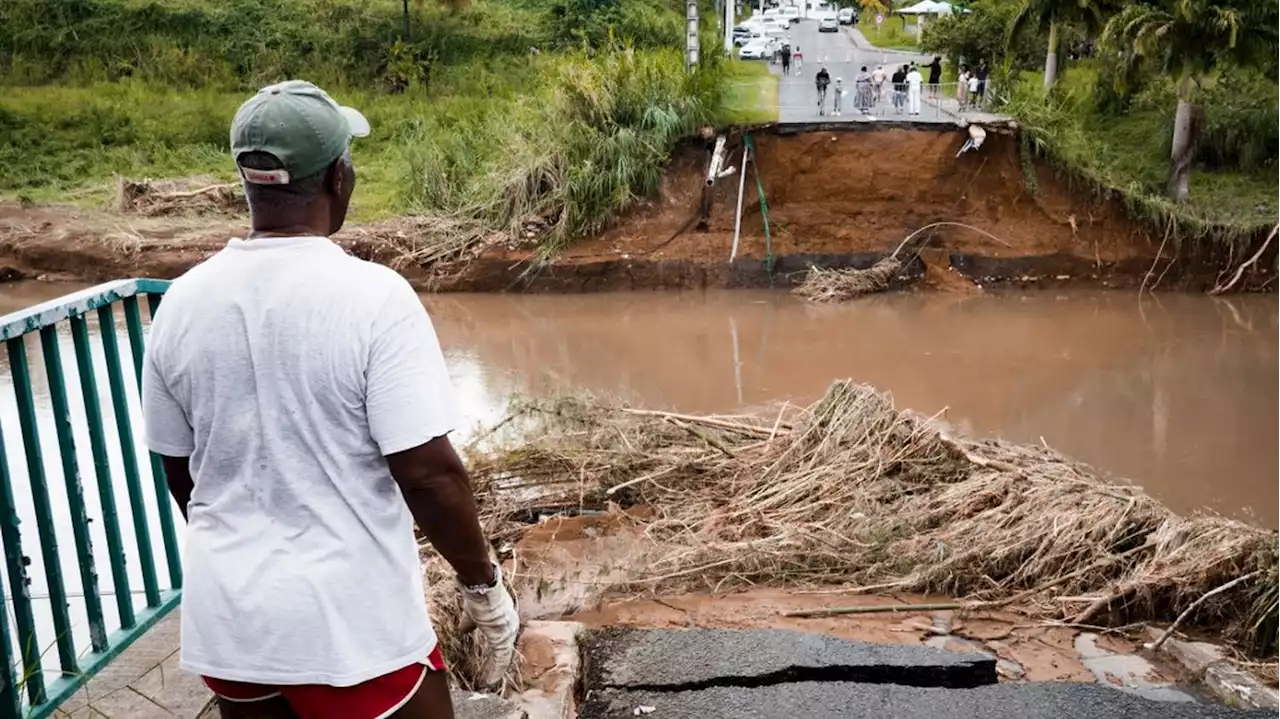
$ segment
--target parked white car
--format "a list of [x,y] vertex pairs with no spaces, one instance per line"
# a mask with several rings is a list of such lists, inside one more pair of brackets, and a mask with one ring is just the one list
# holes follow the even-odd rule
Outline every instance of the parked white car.
[[740,48],[739,53],[739,58],[744,60],[753,59],[770,59],[778,49],[778,43],[775,39],[769,38],[756,38]]
[[838,32],[839,27],[836,19],[828,17],[820,20],[818,30],[820,32]]
[[782,8],[782,16],[788,20],[792,24],[799,23],[802,18],[802,13],[800,8],[795,6],[789,6]]
[[846,25],[854,25],[857,21],[857,17],[854,8],[842,8],[838,13],[838,18],[839,24]]

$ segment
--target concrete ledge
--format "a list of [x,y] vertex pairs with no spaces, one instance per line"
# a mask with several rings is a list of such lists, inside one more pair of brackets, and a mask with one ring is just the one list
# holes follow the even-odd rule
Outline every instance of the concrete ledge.
[[688,630],[610,629],[585,633],[581,638],[586,659],[586,686],[590,689],[612,688],[660,691],[680,691],[722,687],[752,687],[801,682],[866,682],[938,687],[973,687],[997,682],[995,658],[983,655],[951,652],[924,646],[867,644],[829,636],[774,629],[745,630],[697,629]]
[[1276,715],[1264,710],[1246,711],[1188,703],[1156,702],[1098,684],[1005,684],[968,689],[927,688],[877,684],[803,682],[756,687],[716,687],[695,691],[632,691],[617,689],[592,690],[586,697],[580,716],[584,719],[646,715],[662,719],[846,719],[850,717],[891,717],[901,719],[1258,719]]
[[[1171,637],[1164,644],[1162,648],[1189,672],[1199,678],[1212,694],[1227,705],[1251,709],[1268,709],[1273,717],[1280,706],[1280,694],[1251,675],[1237,668],[1228,661],[1217,646],[1206,642],[1186,642]],[[1153,641],[1161,634],[1162,630],[1152,627],[1147,630]]]
[[488,694],[476,693],[454,689],[450,691],[456,719],[526,719],[527,715],[517,704],[494,694]]
[[578,637],[584,627],[576,622],[552,621],[529,621],[524,626],[518,647],[522,672],[526,688],[516,700],[528,719],[573,719],[577,716],[576,695],[581,665]]

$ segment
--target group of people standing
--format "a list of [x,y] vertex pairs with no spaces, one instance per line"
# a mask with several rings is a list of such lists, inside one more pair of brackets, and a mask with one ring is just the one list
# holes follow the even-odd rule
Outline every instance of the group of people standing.
[[984,59],[975,71],[971,71],[967,65],[962,65],[958,76],[957,99],[961,111],[977,107],[985,96],[986,87],[989,69]]
[[[862,66],[855,80],[854,108],[865,115],[882,101],[886,80],[891,86],[891,101],[895,114],[921,115],[922,94],[927,84],[930,98],[936,101],[941,97],[942,58],[934,56],[933,61],[922,68],[914,62],[898,66],[890,76],[882,65],[869,72],[867,66]],[[985,59],[973,73],[966,65],[962,66],[958,82],[957,99],[962,109],[975,107],[984,95],[989,71]],[[815,78],[819,97],[819,115],[825,114],[825,94],[831,79],[826,67],[822,67]],[[841,114],[842,97],[845,93],[841,78],[835,78],[833,114]]]

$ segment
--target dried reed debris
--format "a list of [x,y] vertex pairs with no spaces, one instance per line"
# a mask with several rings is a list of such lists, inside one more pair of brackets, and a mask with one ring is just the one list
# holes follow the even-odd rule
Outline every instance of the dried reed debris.
[[116,207],[118,212],[150,217],[192,214],[242,214],[248,209],[239,184],[197,184],[190,180],[131,180],[119,177],[117,184]]
[[[1108,483],[1093,470],[1044,447],[956,436],[934,419],[896,410],[889,395],[843,380],[832,385],[822,400],[787,417],[704,417],[632,410],[572,397],[525,402],[516,415],[537,429],[472,463],[488,521],[501,534],[503,517],[545,506],[647,505],[656,513],[643,532],[658,550],[656,561],[633,569],[626,580],[600,583],[599,592],[666,591],[752,585],[791,586],[846,584],[891,591],[936,593],[989,601],[1025,596],[1024,611],[1049,618],[1072,618],[1093,603],[1117,609],[1114,621],[1169,621],[1212,589],[1253,572],[1257,574],[1204,601],[1187,623],[1223,632],[1226,639],[1255,653],[1274,652],[1277,610],[1277,533],[1216,516],[1178,517],[1137,488]],[[507,489],[515,479],[522,485],[519,496]]]

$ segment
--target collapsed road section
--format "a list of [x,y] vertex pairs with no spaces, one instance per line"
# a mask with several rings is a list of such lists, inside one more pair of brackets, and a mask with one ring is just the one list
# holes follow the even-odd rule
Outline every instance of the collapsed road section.
[[1243,711],[1189,702],[1159,702],[1099,684],[1039,683],[998,685],[994,659],[982,654],[957,653],[925,647],[870,644],[782,630],[648,629],[605,629],[581,635],[584,675],[579,717],[591,719],[650,715],[662,719],[817,719],[857,717],[894,717],[902,719],[971,719],[975,717],[1025,719],[1249,719],[1273,715],[1265,711]]

